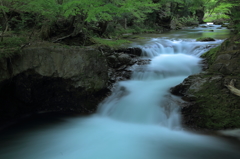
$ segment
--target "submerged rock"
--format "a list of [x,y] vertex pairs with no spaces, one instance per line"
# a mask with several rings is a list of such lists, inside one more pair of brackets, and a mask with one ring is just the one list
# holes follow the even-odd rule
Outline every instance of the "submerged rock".
[[196,41],[203,41],[201,42],[208,41],[214,41],[216,40],[210,37],[203,37],[201,38],[196,39]]

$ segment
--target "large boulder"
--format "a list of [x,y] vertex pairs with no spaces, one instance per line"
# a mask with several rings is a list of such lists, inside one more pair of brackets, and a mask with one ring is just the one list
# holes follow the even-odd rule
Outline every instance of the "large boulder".
[[118,48],[117,50],[110,48],[89,47],[67,46],[49,43],[41,43],[25,47],[22,51],[17,53],[13,56],[8,58],[0,58],[0,124],[4,122],[16,119],[26,115],[42,112],[78,113],[85,114],[93,113],[97,109],[97,105],[109,94],[111,88],[116,81],[123,80],[130,78],[131,70],[129,67],[139,61],[137,57],[141,54],[141,50],[137,48]]
[[240,57],[240,46],[238,42],[240,39],[239,37],[233,37],[228,39],[220,46],[211,50],[203,55],[201,56],[207,59],[209,65],[207,69],[204,71],[202,73],[190,76],[186,79],[180,84],[175,87],[171,90],[173,94],[182,96],[182,99],[189,103],[182,106],[183,123],[189,127],[196,129],[207,129],[214,130],[234,128],[240,128],[240,97],[232,93],[231,92],[226,85],[228,85],[232,79],[235,79],[235,87],[240,89],[240,69],[239,65]]
[[82,113],[90,113],[94,111],[98,103],[106,96],[108,84],[108,64],[106,58],[97,49],[93,48],[67,47],[55,45],[56,46],[31,46],[23,50],[23,51],[20,55],[16,55],[10,58],[0,59],[0,95],[0,121],[12,119],[31,113],[56,111]]

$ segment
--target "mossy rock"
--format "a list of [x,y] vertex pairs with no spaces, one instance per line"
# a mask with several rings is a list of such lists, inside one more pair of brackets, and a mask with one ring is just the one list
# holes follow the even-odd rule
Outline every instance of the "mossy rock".
[[218,47],[210,49],[209,51],[201,55],[201,57],[206,59],[209,65],[212,65],[215,60],[217,56],[217,52],[218,52],[220,48],[218,45]]
[[[225,85],[229,83],[232,79],[236,79],[235,87],[240,89],[240,71],[238,68],[239,60],[240,46],[233,42],[240,41],[240,36],[234,36],[224,41],[220,46],[219,46],[210,50],[202,55],[201,57],[206,59],[208,64],[210,65],[208,69],[201,73],[197,75],[191,76],[184,80],[184,82],[178,86],[181,90],[177,92],[183,91],[180,95],[184,96],[183,99],[190,102],[190,104],[183,107],[182,111],[184,124],[195,129],[201,129],[216,130],[227,129],[240,128],[240,105],[239,107],[240,100],[239,96],[234,95],[229,91]],[[191,89],[196,87],[196,84],[198,89]],[[199,86],[200,81],[202,84]],[[185,83],[186,87],[183,87]]]
[[228,27],[230,25],[228,24],[222,24],[221,27]]
[[204,41],[202,42],[207,41],[214,41],[216,40],[210,37],[202,37],[195,40],[198,41]]
[[196,98],[197,99],[195,105],[198,106],[194,108],[196,112],[197,113],[193,116],[196,118],[195,122],[197,123],[193,124],[201,128],[218,130],[220,129],[235,128],[240,127],[240,115],[239,117],[240,111],[239,102],[240,98],[230,93],[227,89],[227,88],[222,85],[223,81],[231,79],[233,77],[227,77],[226,79],[218,80],[220,79],[212,80],[208,81],[210,82],[203,84],[202,89],[195,94]]

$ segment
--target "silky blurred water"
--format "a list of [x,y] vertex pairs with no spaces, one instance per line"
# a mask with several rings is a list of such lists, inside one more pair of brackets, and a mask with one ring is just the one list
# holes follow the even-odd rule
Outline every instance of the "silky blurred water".
[[59,117],[40,116],[40,118],[18,124],[14,128],[10,128],[0,134],[0,158],[3,159],[103,159],[206,159],[239,159],[240,155],[238,147],[222,139],[210,136],[199,135],[184,131],[181,125],[181,116],[179,112],[178,98],[169,93],[170,88],[180,83],[189,75],[197,73],[201,71],[201,60],[199,57],[203,52],[221,43],[222,39],[212,42],[196,42],[192,40],[187,41],[180,39],[175,40],[171,39],[152,38],[143,45],[134,44],[143,50],[142,58],[151,58],[150,65],[137,65],[133,66],[134,71],[130,80],[120,82],[116,84],[112,94],[100,104],[97,113],[91,116],[85,117]]

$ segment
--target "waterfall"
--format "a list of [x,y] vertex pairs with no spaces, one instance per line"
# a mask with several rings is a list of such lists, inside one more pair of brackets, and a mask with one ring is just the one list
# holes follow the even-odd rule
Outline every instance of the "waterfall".
[[[132,76],[131,80],[119,82],[112,95],[103,102],[99,107],[98,113],[103,116],[105,116],[122,121],[128,122],[159,125],[174,129],[178,129],[181,127],[180,123],[179,106],[169,98],[175,98],[167,91],[172,87],[180,83],[188,76],[192,74],[197,73],[201,70],[199,65],[201,58],[181,53],[181,52],[192,50],[192,45],[185,45],[183,46],[178,42],[168,40],[161,43],[157,42],[152,46],[142,46],[143,54],[141,55],[151,59],[151,63],[146,66],[136,66]],[[164,42],[167,46],[163,46]]]

